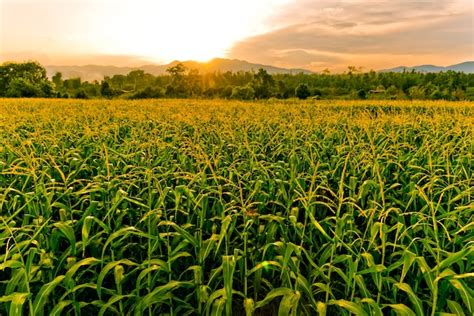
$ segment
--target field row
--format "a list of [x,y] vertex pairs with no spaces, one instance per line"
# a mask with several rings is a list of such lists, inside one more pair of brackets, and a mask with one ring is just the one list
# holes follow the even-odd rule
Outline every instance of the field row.
[[178,100],[146,101],[0,100],[0,314],[56,315],[60,314],[235,315],[392,315],[474,314],[474,217],[473,153],[474,105],[468,102],[318,102],[246,102]]

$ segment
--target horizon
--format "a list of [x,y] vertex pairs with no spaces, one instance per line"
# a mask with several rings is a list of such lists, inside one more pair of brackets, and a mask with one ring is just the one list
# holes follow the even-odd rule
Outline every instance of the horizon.
[[350,66],[362,67],[364,71],[423,65],[447,66],[474,60],[473,5],[467,0],[443,1],[411,1],[403,0],[392,2],[383,0],[367,1],[264,0],[256,4],[249,0],[239,2],[207,0],[198,3],[182,0],[169,3],[144,0],[139,1],[123,0],[77,0],[73,1],[57,0],[0,0],[0,62],[34,60],[49,66],[77,66],[94,65],[136,68],[147,65],[163,65],[175,61],[190,61],[207,62],[217,58],[232,59],[290,69],[302,69],[317,72],[328,69],[332,72],[342,72]]
[[[92,63],[84,64],[44,64],[45,67],[82,67],[93,66],[106,67],[129,68],[138,68],[148,66],[164,66],[177,63],[188,63],[193,62],[203,64],[208,64],[213,62],[217,60],[226,60],[244,62],[266,66],[285,69],[291,70],[296,69],[311,71],[311,70],[303,68],[292,68],[280,67],[275,65],[269,64],[264,64],[236,58],[216,57],[206,61],[192,60],[178,60],[176,59],[166,63],[149,63],[141,64],[137,66],[118,66],[114,64],[96,64]],[[474,63],[474,59],[472,60],[464,60],[457,62],[446,64],[430,64],[432,63],[405,65],[399,65],[394,67],[390,67],[389,69],[396,68],[407,68],[428,66],[441,67],[446,67],[468,63]],[[355,67],[361,67],[363,72],[371,71],[375,71],[386,70],[384,69],[367,69],[361,66],[355,65]],[[348,65],[338,72],[346,72],[348,67],[354,65]],[[13,62],[18,62],[37,61],[35,60],[20,60],[16,61],[10,61]],[[9,60],[5,60],[5,62],[10,62]],[[318,72],[317,70],[312,72]]]
[[[256,71],[261,68],[278,73],[291,73],[295,74],[301,72],[312,74],[321,74],[328,70],[321,71],[313,71],[302,68],[281,68],[273,65],[252,63],[244,60],[236,59],[215,58],[204,62],[189,60],[182,61],[176,60],[166,64],[145,64],[138,66],[121,66],[96,64],[74,65],[43,65],[47,71],[47,75],[50,79],[55,74],[59,72],[66,78],[74,78],[78,77],[86,81],[100,80],[104,77],[114,74],[121,74],[125,70],[131,71],[139,69],[154,75],[166,75],[165,68],[162,69],[163,73],[157,72],[157,70],[145,69],[148,67],[170,67],[179,63],[184,65],[189,70],[196,69],[200,72],[205,73],[211,73],[217,70],[223,72],[230,71],[225,65],[222,69],[219,64],[212,66],[213,62],[221,60],[240,63],[242,64],[231,66],[231,72],[237,72],[246,69],[245,71]],[[437,70],[434,72],[450,70],[450,67],[462,65],[464,69],[466,64],[474,65],[474,61],[463,61],[458,63],[446,65],[434,65],[430,64],[416,65],[401,65],[394,67],[379,69],[365,69],[362,67],[354,67],[361,73],[368,73],[372,71],[379,72],[398,72],[404,69],[410,70],[417,68],[417,71],[425,72],[427,71],[419,68],[428,67],[443,68],[446,70]],[[349,66],[338,71],[330,71],[330,73],[336,75],[345,73],[353,66]],[[250,70],[245,65],[247,63],[255,67]],[[187,65],[190,63],[196,63],[200,64],[195,67]],[[463,72],[472,73],[472,70],[460,70]],[[117,72],[113,73],[110,68],[116,68]],[[94,70],[103,73],[90,73]]]

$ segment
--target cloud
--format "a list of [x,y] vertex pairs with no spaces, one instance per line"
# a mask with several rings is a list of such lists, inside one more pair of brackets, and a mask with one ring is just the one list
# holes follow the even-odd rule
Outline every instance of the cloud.
[[473,41],[473,9],[469,0],[421,1],[369,1],[355,0],[349,1],[304,0],[293,3],[268,22],[281,27],[267,33],[244,40],[236,44],[229,52],[229,56],[264,63],[287,66],[292,64],[314,70],[321,70],[327,67],[336,70],[343,70],[349,65],[360,65],[369,68],[396,66],[402,64],[427,63],[436,63],[447,64],[474,58]]

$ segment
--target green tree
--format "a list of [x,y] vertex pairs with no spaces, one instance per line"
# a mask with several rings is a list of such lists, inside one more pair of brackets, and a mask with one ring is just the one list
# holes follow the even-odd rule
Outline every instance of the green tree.
[[306,99],[310,96],[310,92],[309,88],[306,84],[300,83],[295,90],[295,94],[298,98],[303,100]]
[[11,96],[21,94],[18,96],[40,96],[49,97],[51,93],[50,85],[46,74],[46,70],[42,65],[37,62],[31,61],[32,62],[16,63],[11,62],[5,63],[0,66],[0,96]]
[[259,99],[263,99],[268,98],[272,95],[272,88],[274,87],[275,83],[275,82],[273,78],[265,69],[261,68],[259,70],[254,76],[252,83],[252,87],[255,93],[255,97]]
[[171,78],[171,84],[167,87],[166,92],[167,96],[174,97],[186,97],[189,95],[188,86],[185,74],[187,69],[182,63],[178,63],[177,65],[170,67],[166,70],[169,74]]
[[425,88],[418,86],[413,86],[408,89],[408,93],[410,98],[415,99],[425,99],[426,97],[426,95]]
[[62,86],[63,85],[62,74],[61,72],[57,72],[53,75],[52,80],[55,86],[56,90],[59,90]]
[[145,72],[142,70],[132,70],[127,76],[127,81],[131,83],[133,86],[133,90],[136,90],[143,86],[145,76]]
[[234,87],[230,85],[226,86],[222,91],[222,92],[221,96],[226,99],[231,98],[232,98],[232,94],[234,89]]
[[63,85],[66,89],[71,90],[76,90],[80,88],[82,83],[82,82],[81,78],[72,78],[64,80]]
[[108,81],[103,80],[101,84],[100,92],[103,97],[109,98],[113,96],[113,94],[109,84]]
[[182,77],[184,76],[187,69],[182,63],[179,63],[174,66],[171,66],[165,70],[173,77]]
[[192,69],[188,72],[187,79],[188,87],[190,96],[195,97],[201,95],[202,91],[201,77],[198,70],[196,69]]

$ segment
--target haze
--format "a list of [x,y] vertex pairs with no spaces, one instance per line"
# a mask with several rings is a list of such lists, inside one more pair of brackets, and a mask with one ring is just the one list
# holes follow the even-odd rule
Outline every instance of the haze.
[[429,64],[446,65],[474,59],[473,2],[469,0],[411,1],[311,0],[242,0],[236,1],[214,0],[190,1],[182,0],[0,0],[0,61],[35,59],[44,64],[69,65],[97,64],[138,66],[148,63],[163,63],[178,59],[204,61],[216,57],[234,58],[282,67],[301,68],[317,71],[327,68],[334,71],[344,70],[348,65],[362,66],[366,69],[378,69],[402,65]]

